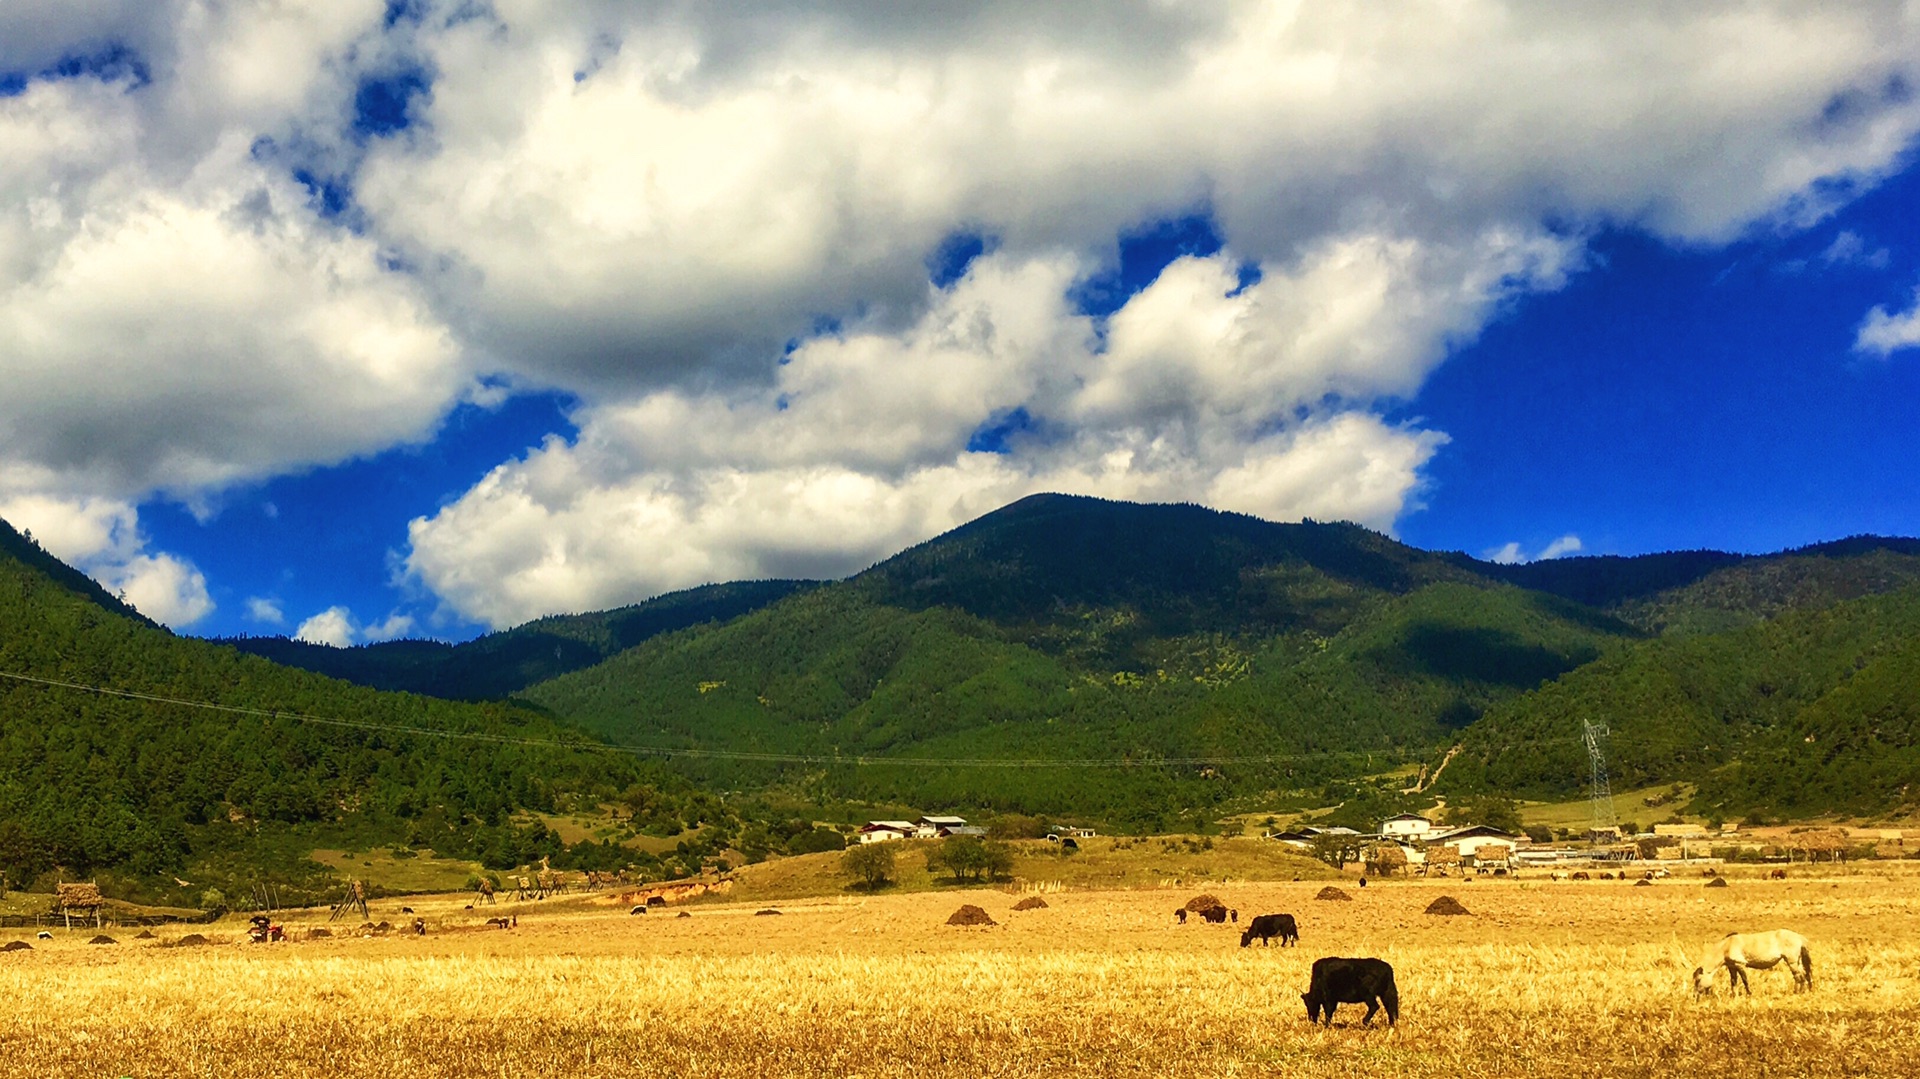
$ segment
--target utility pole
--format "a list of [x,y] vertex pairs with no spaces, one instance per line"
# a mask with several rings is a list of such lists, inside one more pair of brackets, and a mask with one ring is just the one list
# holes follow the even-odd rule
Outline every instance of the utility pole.
[[1611,793],[1605,757],[1605,740],[1610,733],[1607,724],[1583,720],[1583,735],[1591,766],[1590,807],[1590,841],[1604,838],[1617,839],[1619,832],[1618,821]]

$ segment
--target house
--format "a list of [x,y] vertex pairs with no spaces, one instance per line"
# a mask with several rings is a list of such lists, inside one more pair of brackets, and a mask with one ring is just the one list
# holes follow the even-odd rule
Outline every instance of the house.
[[941,816],[923,815],[913,826],[913,834],[915,838],[935,838],[955,828],[965,827],[967,823],[964,818],[956,816]]
[[[1457,849],[1463,860],[1486,861],[1507,861],[1521,842],[1521,838],[1501,829],[1485,825],[1468,825],[1430,833],[1425,840],[1430,844],[1443,844]],[[1480,854],[1481,849],[1494,847],[1499,849]]]
[[1382,822],[1379,831],[1381,835],[1395,839],[1404,839],[1425,840],[1433,830],[1435,824],[1430,819],[1417,814],[1404,813],[1393,816]]
[[870,821],[859,829],[857,833],[858,841],[863,844],[901,840],[913,837],[916,833],[915,822],[874,820]]
[[955,836],[969,836],[985,838],[988,834],[988,829],[979,826],[961,825],[962,826],[942,827],[937,834],[942,837]]

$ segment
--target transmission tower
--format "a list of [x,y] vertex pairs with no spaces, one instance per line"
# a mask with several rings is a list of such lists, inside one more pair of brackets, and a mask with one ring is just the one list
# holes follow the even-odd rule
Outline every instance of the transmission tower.
[[1584,741],[1591,762],[1591,807],[1590,838],[1617,837],[1619,829],[1606,766],[1604,741],[1610,733],[1607,724],[1583,720]]

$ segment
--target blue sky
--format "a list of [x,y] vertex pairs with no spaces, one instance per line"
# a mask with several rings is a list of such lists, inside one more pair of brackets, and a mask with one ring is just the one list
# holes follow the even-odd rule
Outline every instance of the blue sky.
[[1920,534],[1920,214],[1920,28],[1895,5],[1714,12],[1652,5],[1630,19],[1490,1],[1391,12],[1369,5],[1190,11],[1149,4],[890,11],[884,18],[771,5],[732,11],[357,1],[224,11],[205,23],[174,4],[0,12],[0,234],[0,514],[175,628],[197,634],[294,633],[340,645],[414,634],[458,639],[550,612],[604,608],[714,579],[841,575],[1035,490],[1208,504],[1271,518],[1355,519],[1419,545],[1506,559],[1703,547],[1759,552],[1865,532]]

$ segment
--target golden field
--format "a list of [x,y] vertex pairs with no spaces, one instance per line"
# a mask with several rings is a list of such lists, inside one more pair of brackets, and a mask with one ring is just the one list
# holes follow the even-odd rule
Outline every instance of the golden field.
[[[1047,893],[1048,909],[1015,913],[1016,893],[984,889],[784,901],[779,917],[755,916],[759,903],[699,904],[632,917],[614,895],[464,910],[464,895],[411,900],[430,932],[240,944],[244,923],[162,928],[151,942],[117,928],[118,945],[89,945],[79,929],[0,958],[0,1076],[794,1076],[1285,1075],[1289,1076],[1712,1075],[1920,1075],[1920,878],[1877,867],[1777,882],[1738,877],[1724,890],[1681,878],[1640,889],[1619,882],[1455,881],[1374,883],[1345,904],[1312,899],[1324,882],[1206,884],[1242,914],[1294,912],[1303,932],[1299,949],[1240,949],[1235,926],[1176,925],[1170,913],[1199,887]],[[1785,972],[1755,973],[1753,998],[1693,1000],[1674,942],[1692,952],[1727,930],[1793,928],[1813,941],[1815,992],[1793,995]],[[1398,1029],[1360,1027],[1361,1007],[1344,1005],[1332,1030],[1309,1026],[1299,999],[1314,957],[1376,954],[1395,965],[1403,1005]],[[944,919],[964,901],[986,907],[997,927],[948,927]],[[1441,893],[1457,896],[1473,915],[1446,919],[1421,913]],[[188,949],[159,946],[195,930],[217,943]],[[374,905],[374,919],[410,923],[392,899]],[[483,917],[517,912],[517,930],[479,928]],[[297,939],[326,915],[290,922]]]

